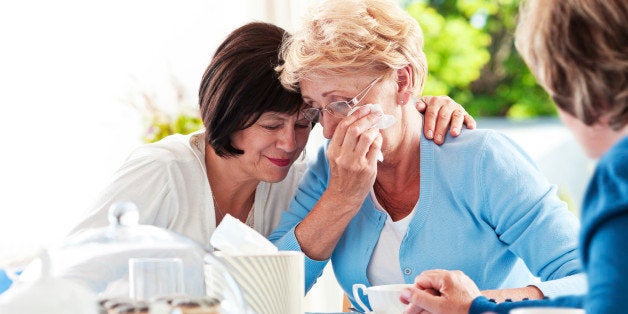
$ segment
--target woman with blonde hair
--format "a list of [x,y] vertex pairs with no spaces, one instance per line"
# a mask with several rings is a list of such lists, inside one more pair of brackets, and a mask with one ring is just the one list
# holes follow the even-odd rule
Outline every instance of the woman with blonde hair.
[[337,279],[355,306],[352,291],[353,284],[378,285],[411,282],[422,271],[435,268],[462,269],[472,277],[488,296],[497,300],[524,298],[534,299],[584,291],[585,285],[576,251],[579,223],[556,194],[556,188],[547,181],[524,151],[504,135],[491,130],[464,130],[459,137],[448,139],[448,145],[438,146],[428,141],[422,131],[423,116],[417,111],[411,99],[420,96],[427,76],[427,63],[423,48],[423,37],[419,24],[392,0],[331,0],[314,3],[299,30],[283,44],[282,53],[285,63],[279,68],[284,86],[300,91],[307,107],[301,111],[307,119],[320,122],[329,141],[319,152],[316,161],[307,171],[287,212],[270,238],[280,249],[303,251],[306,256],[306,283],[308,290],[320,275],[327,262],[331,261]]
[[599,159],[593,176],[584,197],[582,215],[583,226],[580,238],[580,253],[588,279],[589,291],[584,295],[577,295],[547,300],[495,304],[483,297],[473,281],[461,271],[429,270],[417,277],[415,287],[404,292],[402,300],[410,304],[406,313],[507,313],[514,307],[569,307],[584,308],[587,313],[625,313],[625,298],[628,293],[628,242],[624,233],[628,226],[628,40],[628,2],[621,0],[528,0],[522,7],[516,34],[517,48],[539,82],[553,98],[563,122],[572,132],[590,157]]

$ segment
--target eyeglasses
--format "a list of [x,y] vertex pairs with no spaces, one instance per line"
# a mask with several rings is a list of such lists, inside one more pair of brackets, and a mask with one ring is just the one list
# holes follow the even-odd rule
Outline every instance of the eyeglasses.
[[322,118],[323,110],[327,111],[330,114],[337,118],[343,118],[348,116],[350,111],[354,107],[367,95],[370,90],[381,78],[380,76],[374,80],[363,90],[355,96],[355,97],[348,101],[338,101],[332,102],[323,108],[315,108],[311,107],[303,109],[301,111],[304,117],[313,123],[317,123]]

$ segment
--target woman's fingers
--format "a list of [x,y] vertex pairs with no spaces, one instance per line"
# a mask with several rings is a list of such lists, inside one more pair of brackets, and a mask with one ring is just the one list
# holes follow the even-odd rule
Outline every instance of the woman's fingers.
[[425,113],[426,108],[427,110],[427,105],[426,100],[422,99],[430,96],[425,96],[420,98],[419,98],[415,105],[417,109],[420,113]]
[[464,121],[464,118],[466,114],[462,109],[455,109],[451,117],[451,124],[450,133],[453,137],[458,136],[461,132],[461,127]]
[[436,309],[443,300],[437,296],[435,296],[429,292],[416,288],[406,288],[402,293],[400,299],[404,304],[408,304],[404,313],[408,314],[431,313]]
[[440,109],[437,115],[438,119],[435,126],[434,133],[434,142],[438,144],[444,143],[444,140],[450,125],[452,129],[454,128],[461,129],[462,124],[460,120],[460,126],[456,126],[452,123],[456,122],[453,118],[453,114],[455,111],[456,103],[448,97],[445,97],[449,99],[442,101],[446,101]]
[[[433,139],[436,144],[443,144],[448,130],[453,137],[460,135],[463,124],[467,126],[467,128],[472,129],[476,127],[476,121],[469,115],[468,115],[462,106],[454,101],[450,97],[444,96],[425,96],[420,98],[420,102],[424,103],[426,108],[424,115],[424,133],[427,139]],[[422,106],[417,105],[418,109]]]
[[481,295],[480,291],[472,280],[462,272],[458,270],[452,271],[436,269],[425,271],[415,278],[415,282],[414,287],[408,289],[408,293],[402,296],[406,299],[408,303],[432,313],[467,313],[472,302],[475,298]]
[[424,120],[424,134],[427,139],[434,139],[434,133],[436,121],[438,117],[438,113],[443,102],[437,102],[436,97],[428,96],[424,96],[419,99],[419,102],[425,103]]
[[379,135],[379,129],[375,128],[374,126],[381,117],[381,115],[370,114],[353,123],[348,127],[343,144],[343,152],[349,154],[353,153],[357,156],[365,156],[374,139]]
[[373,129],[376,130],[375,138],[372,142],[369,148],[367,155],[367,159],[373,168],[374,166],[375,170],[377,166],[378,157],[381,153],[381,147],[383,140],[383,139],[378,129]]
[[[364,131],[358,136],[357,141],[353,149],[353,155],[357,157],[359,156],[363,156],[366,158],[375,140],[379,136],[381,136],[378,129],[372,128]],[[351,147],[347,147],[347,150],[351,150]]]
[[476,122],[472,116],[465,112],[464,117],[464,122],[465,126],[469,129],[475,129],[477,125],[476,126]]
[[369,150],[371,145],[376,137],[379,136],[379,130],[373,127],[382,117],[382,112],[371,112],[369,108],[361,108],[339,123],[332,137],[332,141],[331,145],[335,145],[337,149],[335,158],[339,158],[338,162],[345,158],[347,163],[354,163],[358,161],[360,157],[364,158]]
[[349,127],[355,122],[362,118],[370,113],[370,109],[365,107],[367,106],[363,106],[357,110],[351,115],[345,118],[340,121],[335,129],[330,141],[330,146],[335,146],[340,147],[344,145],[344,141]]
[[331,177],[328,189],[339,192],[348,201],[358,201],[362,202],[375,180],[377,172],[377,154],[381,149],[382,137],[375,125],[382,116],[382,112],[371,112],[367,106],[361,108],[350,116],[340,121],[336,127],[327,152],[327,156],[330,164]]
[[[451,129],[457,129],[459,131],[462,126],[462,119],[457,120],[453,119],[454,110],[459,109],[465,110],[450,98],[445,96],[443,97],[437,97],[427,96],[423,98],[427,105],[424,130],[427,138],[430,133],[433,133],[433,139],[435,143],[439,144],[443,143],[451,122]],[[455,125],[454,123],[458,123],[460,125]],[[451,134],[455,136],[459,134]]]

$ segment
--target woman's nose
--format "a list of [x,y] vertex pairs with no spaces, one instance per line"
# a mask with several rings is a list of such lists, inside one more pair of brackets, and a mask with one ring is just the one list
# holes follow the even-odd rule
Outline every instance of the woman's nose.
[[330,114],[326,113],[327,114],[323,114],[319,122],[323,128],[323,136],[327,139],[331,139],[335,130],[335,129],[340,121],[341,120],[337,118]]
[[293,126],[289,128],[285,128],[285,129],[280,135],[277,146],[281,149],[287,152],[291,152],[295,151],[297,146],[296,131]]

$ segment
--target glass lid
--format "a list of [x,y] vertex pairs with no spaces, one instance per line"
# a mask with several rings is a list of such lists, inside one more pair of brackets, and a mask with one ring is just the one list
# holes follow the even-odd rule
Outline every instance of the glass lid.
[[163,309],[174,308],[179,304],[207,307],[207,312],[201,311],[197,313],[245,313],[249,312],[239,287],[223,265],[211,252],[208,248],[184,236],[156,226],[139,224],[139,211],[133,203],[127,202],[113,204],[109,211],[109,226],[86,230],[69,237],[59,246],[49,250],[50,260],[50,274],[54,277],[68,279],[85,287],[98,296],[101,308],[109,313],[123,313],[156,306]]

